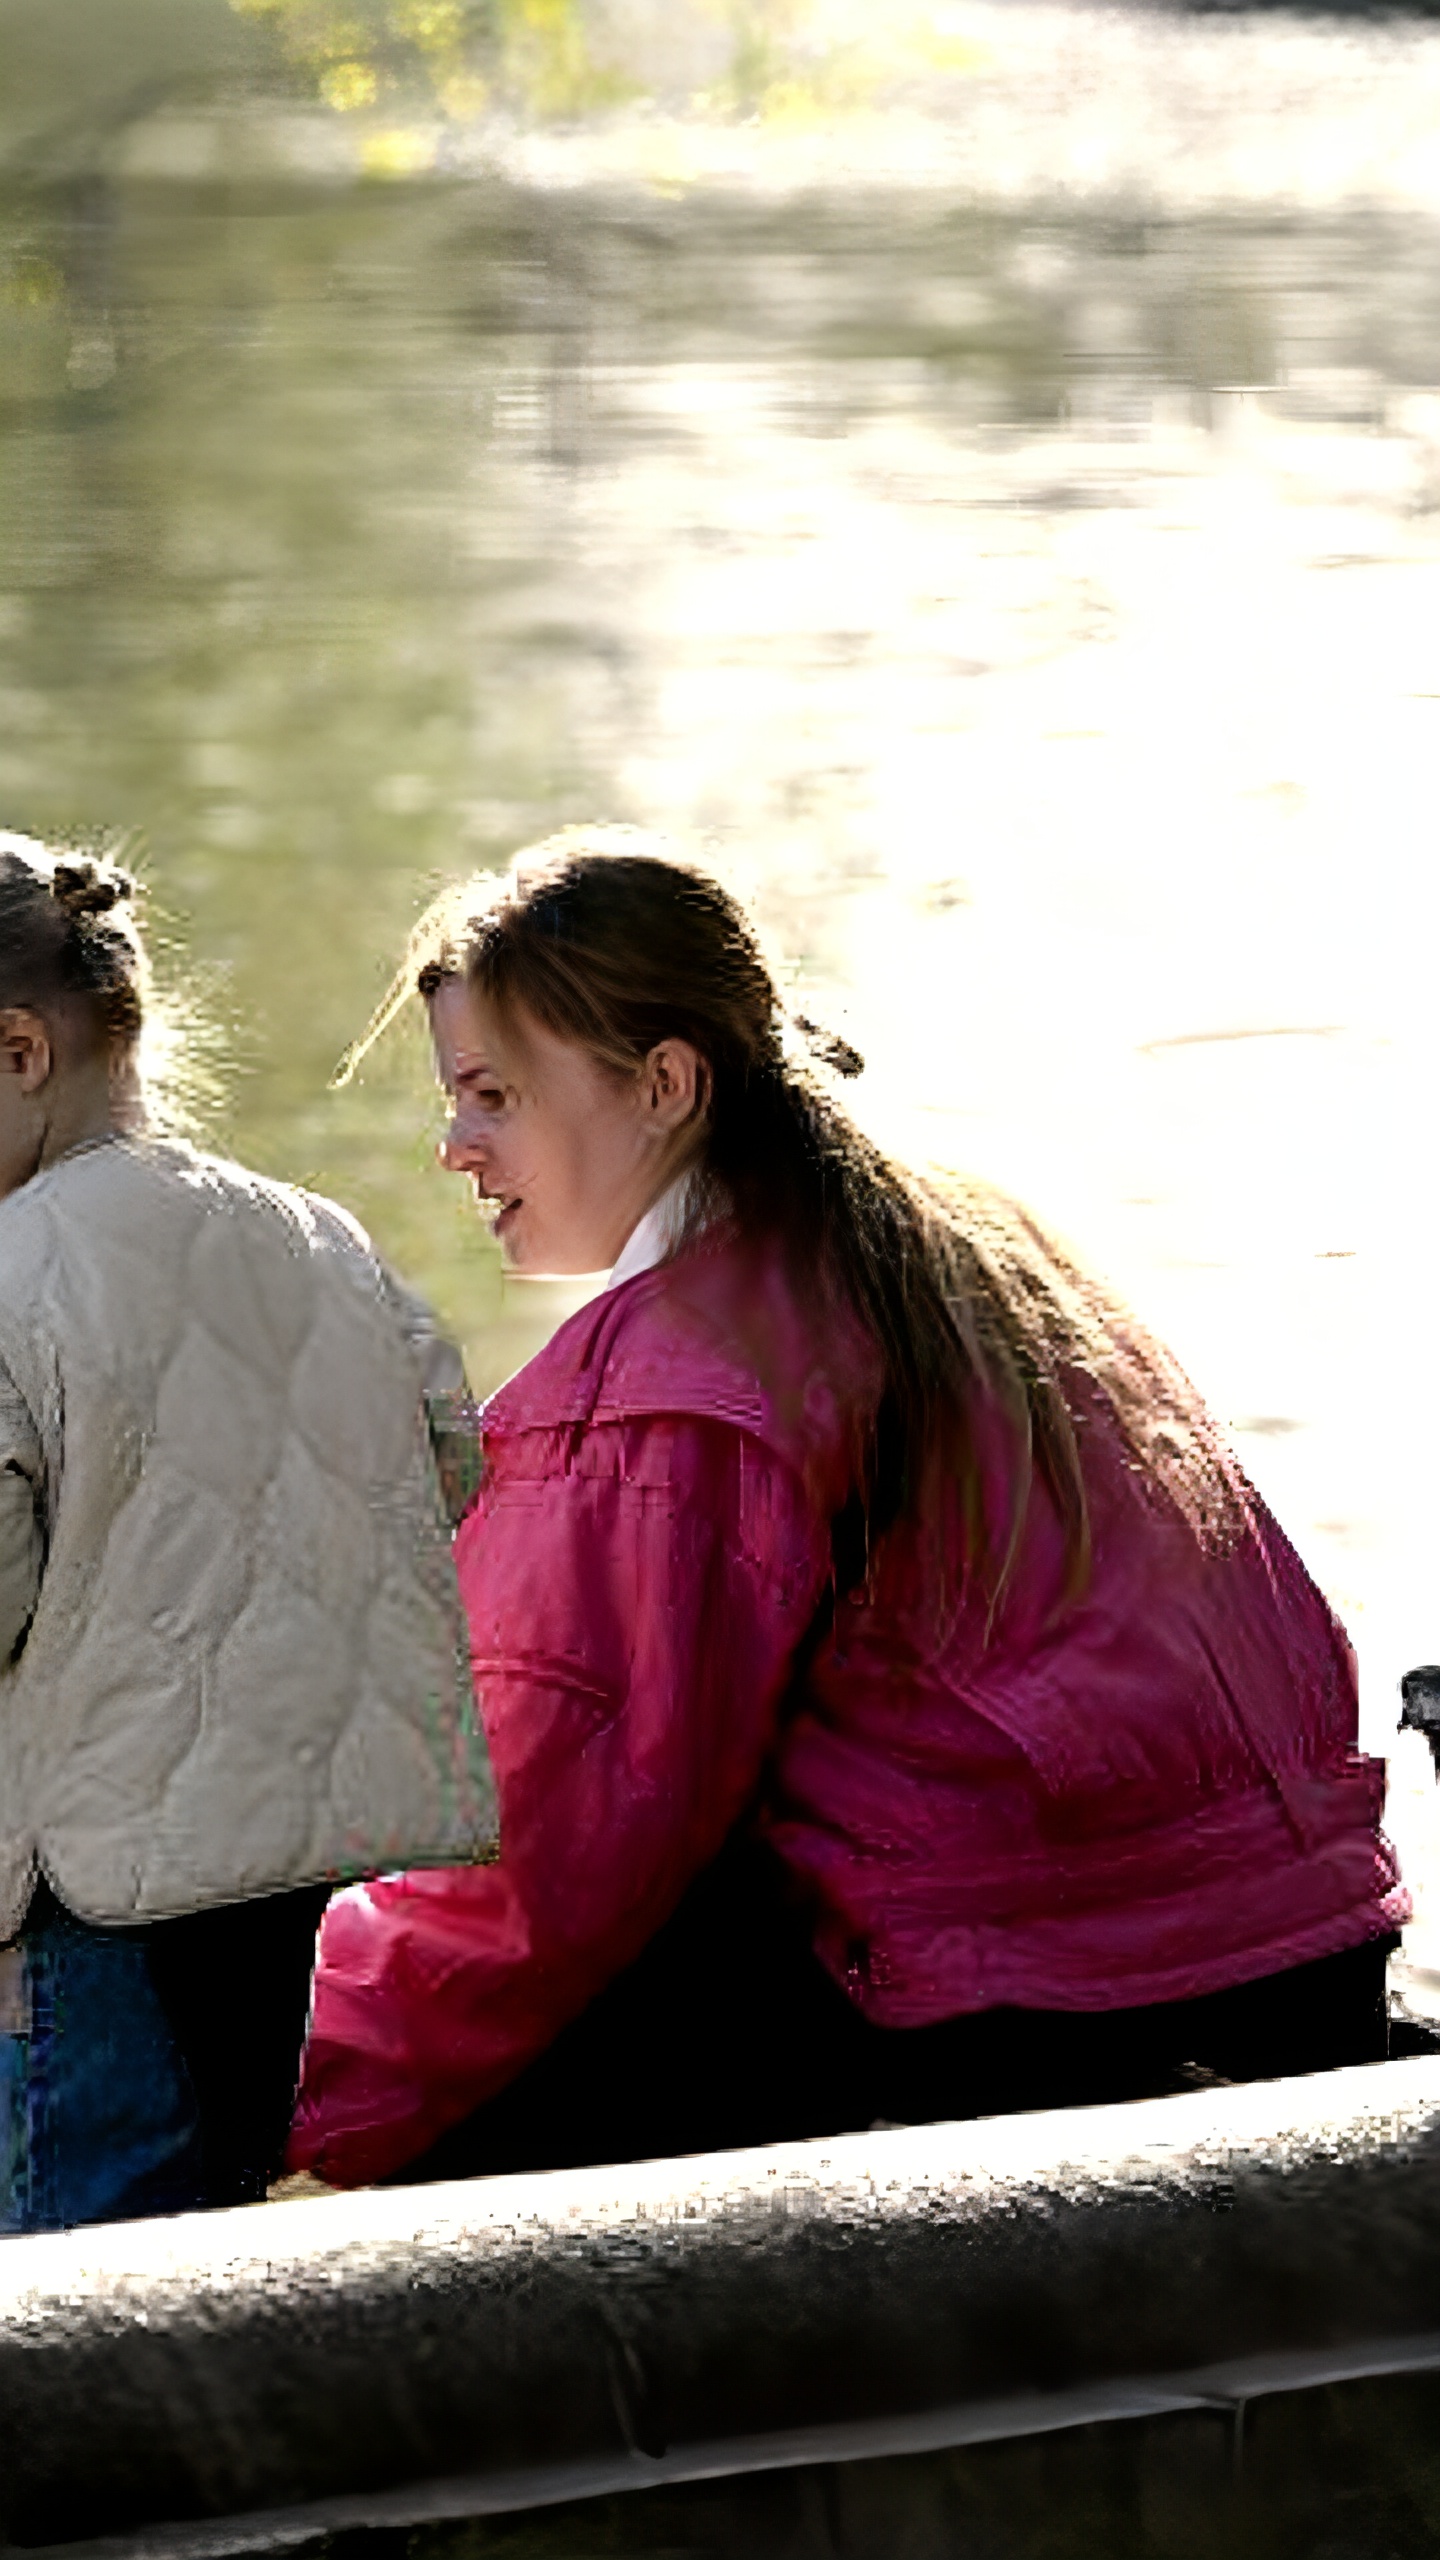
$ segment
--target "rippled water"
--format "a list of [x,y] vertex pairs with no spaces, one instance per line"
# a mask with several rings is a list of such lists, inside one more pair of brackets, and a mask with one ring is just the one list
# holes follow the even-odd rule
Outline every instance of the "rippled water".
[[[425,1160],[434,1121],[417,1038],[399,1040],[344,1097],[324,1089],[429,885],[570,818],[602,814],[672,828],[745,886],[788,963],[869,1055],[863,1110],[917,1150],[995,1173],[1111,1270],[1199,1377],[1358,1638],[1370,1728],[1385,1745],[1399,1669],[1440,1653],[1430,1032],[1440,698],[1440,28],[1055,9],[1016,1],[946,15],[960,70],[901,80],[850,119],[725,123],[661,106],[570,132],[415,124],[400,143],[292,106],[87,90],[84,116],[33,119],[0,175],[0,810],[12,825],[136,828],[185,975],[227,1034],[232,1142],[351,1201],[466,1333],[477,1377],[502,1375],[555,1313],[546,1293],[500,1293],[489,1252]],[[1396,1824],[1418,1865],[1440,1853],[1423,1745],[1395,1748]]]

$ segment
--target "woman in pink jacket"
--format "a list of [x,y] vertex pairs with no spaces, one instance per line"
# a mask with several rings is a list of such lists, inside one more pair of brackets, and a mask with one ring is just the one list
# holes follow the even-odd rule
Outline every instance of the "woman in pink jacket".
[[443,1160],[472,1181],[518,1271],[611,1271],[610,1282],[484,1409],[484,1483],[459,1532],[458,1565],[502,1813],[499,1863],[358,1886],[328,1910],[292,2162],[337,2183],[564,2165],[1106,2098],[1383,2057],[1385,1958],[1408,1908],[1380,1822],[1383,1768],[1357,1754],[1354,1666],[1344,1634],[1170,1360],[1009,1205],[921,1180],[877,1151],[783,1046],[781,1001],[741,912],[709,878],[603,835],[572,834],[445,901],[420,925],[401,984],[424,998],[452,1114]]

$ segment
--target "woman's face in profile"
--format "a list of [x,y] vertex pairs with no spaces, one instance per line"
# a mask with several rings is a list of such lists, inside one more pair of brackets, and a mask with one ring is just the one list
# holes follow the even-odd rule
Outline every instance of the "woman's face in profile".
[[688,1043],[665,1041],[633,1078],[618,1075],[577,1042],[561,1038],[517,1006],[501,1011],[465,980],[446,979],[429,1002],[438,1076],[450,1102],[450,1120],[439,1151],[443,1165],[471,1180],[511,1268],[531,1276],[572,1275],[605,1270],[613,1264],[633,1228],[690,1152],[700,1063]]

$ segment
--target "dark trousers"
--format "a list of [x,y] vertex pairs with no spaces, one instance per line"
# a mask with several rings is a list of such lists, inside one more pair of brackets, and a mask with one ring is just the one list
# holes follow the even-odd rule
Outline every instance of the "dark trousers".
[[145,1934],[150,1973],[195,2095],[199,2117],[205,2203],[214,2206],[260,2201],[283,2162],[306,2030],[318,1926],[332,1888],[320,1884],[149,1925]]
[[515,2081],[394,2176],[401,2183],[682,2155],[860,2130],[876,2122],[944,2121],[1159,2095],[1210,2082],[1271,2078],[1386,2058],[1385,1964],[1396,1939],[1379,1939],[1206,1998],[1134,2009],[1083,2013],[996,2008],[919,2029],[887,2030],[868,2023],[818,1962],[778,1858],[756,1839],[735,1837],[641,1954]]
[[13,2155],[0,2191],[0,2228],[31,2229],[261,2200],[283,2161],[306,2027],[317,1930],[330,1887],[309,1887],[165,1921],[121,1929],[85,1923],[64,1909],[43,1880],[37,1884],[20,1933],[30,2012],[19,2034],[1,2035],[0,2135]]

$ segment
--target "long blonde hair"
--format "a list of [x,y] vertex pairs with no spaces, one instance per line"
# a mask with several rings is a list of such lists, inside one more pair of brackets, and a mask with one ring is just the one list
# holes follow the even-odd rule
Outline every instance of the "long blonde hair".
[[[686,863],[633,848],[624,830],[573,829],[518,856],[506,879],[483,874],[440,898],[417,925],[390,993],[345,1066],[346,1074],[414,991],[428,1000],[447,978],[464,978],[498,1006],[516,1006],[626,1076],[667,1036],[692,1043],[710,1070],[702,1168],[744,1235],[774,1239],[801,1294],[850,1307],[880,1348],[885,1382],[857,1486],[867,1550],[899,1516],[917,1511],[940,1469],[957,1474],[973,1553],[990,1557],[997,1599],[1017,1549],[1036,1470],[1065,1524],[1069,1588],[1080,1589],[1089,1571],[1090,1530],[1078,1410],[1096,1388],[1110,1405],[1132,1463],[1208,1543],[1233,1519],[1238,1478],[1194,1389],[1165,1351],[1016,1204],[989,1188],[921,1176],[892,1159],[861,1132],[818,1074],[786,1057],[783,1002],[742,908],[718,882]],[[1018,1454],[1010,1516],[1003,1528],[987,1519],[975,1433],[976,1397],[992,1398],[1012,1422]],[[841,1043],[818,1043],[831,1066],[852,1074],[864,1063]]]

